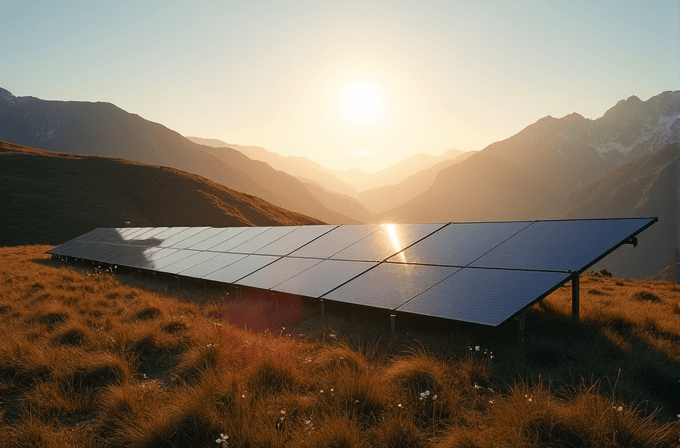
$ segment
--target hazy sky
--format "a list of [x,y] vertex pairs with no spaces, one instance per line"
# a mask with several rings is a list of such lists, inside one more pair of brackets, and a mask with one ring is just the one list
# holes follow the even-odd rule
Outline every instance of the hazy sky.
[[[16,95],[59,100],[106,101],[186,135],[215,138],[231,143],[260,146],[284,155],[303,155],[332,168],[359,167],[368,170],[382,168],[419,152],[439,154],[448,149],[477,150],[517,132],[545,115],[560,117],[575,112],[596,119],[619,100],[635,95],[645,100],[665,90],[680,90],[680,1],[434,1],[218,1],[208,2],[158,1],[58,1],[0,0],[0,85]],[[347,91],[363,92],[368,102],[347,105]]]

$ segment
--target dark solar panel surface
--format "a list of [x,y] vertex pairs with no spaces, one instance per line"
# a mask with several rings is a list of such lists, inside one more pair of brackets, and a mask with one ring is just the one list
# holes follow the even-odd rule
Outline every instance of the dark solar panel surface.
[[321,262],[322,260],[305,258],[281,258],[273,263],[243,278],[235,283],[240,285],[264,289],[270,289]]
[[353,262],[333,260],[324,260],[319,263],[284,282],[276,285],[276,290],[282,292],[316,298],[319,298],[333,289],[359,275],[378,264],[374,262]]
[[537,270],[579,271],[599,256],[637,232],[640,228],[649,223],[648,219],[606,219],[598,220],[536,221],[470,265],[477,267],[486,267]]
[[295,230],[257,250],[255,253],[267,255],[277,255],[282,256],[287,255],[337,227],[337,226],[320,225],[316,226],[302,226],[295,229]]
[[397,308],[397,311],[463,321],[493,326],[497,326],[542,297],[568,279],[570,274],[564,273],[463,268],[442,282]]
[[291,253],[290,256],[297,257],[305,257],[325,259],[330,257],[374,232],[380,230],[381,226],[377,225],[350,225],[346,226],[340,226],[323,235],[301,248]]
[[237,234],[233,235],[208,250],[218,252],[228,252],[232,249],[257,236],[271,229],[270,227],[247,227],[247,228],[240,230]]
[[400,305],[450,276],[460,268],[435,266],[429,266],[389,263],[383,263],[340,287],[327,294],[323,298],[336,301],[370,306],[380,308],[395,309]]
[[279,259],[279,257],[262,255],[247,255],[241,259],[223,268],[202,277],[203,279],[227,283],[235,283],[240,279],[250,274]]
[[263,247],[274,242],[297,229],[297,227],[272,227],[251,239],[240,244],[230,249],[231,252],[251,254],[254,253]]

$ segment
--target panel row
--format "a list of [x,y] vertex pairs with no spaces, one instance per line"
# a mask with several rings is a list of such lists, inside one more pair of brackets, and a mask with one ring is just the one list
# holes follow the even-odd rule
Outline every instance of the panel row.
[[619,245],[655,222],[657,218],[631,219],[389,225],[213,228],[199,227],[96,229],[48,251],[53,254],[94,260],[106,263],[341,302],[491,325],[497,325],[541,298],[569,279],[572,272],[580,272]]

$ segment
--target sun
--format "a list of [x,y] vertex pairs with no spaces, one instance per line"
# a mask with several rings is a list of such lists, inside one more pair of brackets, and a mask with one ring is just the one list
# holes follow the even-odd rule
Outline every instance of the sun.
[[350,86],[345,92],[343,98],[344,109],[349,116],[355,120],[361,122],[365,122],[375,117],[380,107],[380,100],[375,88],[368,84],[364,83],[357,83]]

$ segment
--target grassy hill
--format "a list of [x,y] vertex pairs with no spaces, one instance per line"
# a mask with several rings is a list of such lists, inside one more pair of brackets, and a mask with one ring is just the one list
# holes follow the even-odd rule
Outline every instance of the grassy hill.
[[68,154],[40,150],[0,141],[0,198],[3,216],[0,220],[0,246],[43,243],[58,244],[98,227],[124,227],[127,220],[131,226],[230,226],[319,224],[318,220],[275,206],[257,197],[235,191],[200,176],[174,169],[143,164],[120,159]]
[[257,446],[278,447],[494,447],[498,446],[545,447],[676,447],[680,432],[672,405],[679,402],[674,374],[678,330],[680,290],[677,284],[613,278],[601,274],[582,276],[581,325],[570,323],[570,288],[563,287],[527,312],[525,345],[520,351],[514,325],[495,330],[454,323],[415,321],[400,315],[398,334],[390,337],[388,317],[327,304],[327,318],[322,321],[313,305],[293,296],[277,304],[269,295],[246,290],[242,298],[234,298],[226,289],[180,288],[173,281],[150,280],[123,272],[113,274],[91,266],[64,264],[45,255],[48,245],[0,248],[0,388],[0,439],[9,447],[154,447],[158,446],[233,447]]

